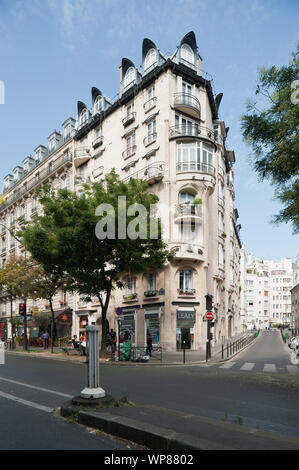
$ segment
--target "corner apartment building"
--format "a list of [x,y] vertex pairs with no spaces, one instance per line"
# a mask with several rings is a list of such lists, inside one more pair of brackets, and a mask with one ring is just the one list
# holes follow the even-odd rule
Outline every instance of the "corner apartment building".
[[246,320],[247,328],[251,329],[255,327],[261,329],[267,327],[274,323],[279,324],[293,323],[291,307],[291,289],[293,285],[293,275],[292,260],[287,258],[283,259],[279,262],[272,260],[262,260],[255,257],[251,254],[248,254],[247,261],[246,294]]
[[[49,139],[55,137],[55,146],[50,151],[50,139],[40,161],[36,156],[28,158],[35,160],[28,173],[24,166],[14,170],[14,175],[6,176],[4,189],[5,201],[0,208],[0,218],[12,229],[9,220],[35,204],[32,188],[49,181],[55,187],[62,185],[78,192],[84,192],[82,184],[86,182],[100,182],[113,167],[124,181],[134,178],[147,180],[148,190],[158,195],[165,240],[175,254],[175,259],[162,270],[138,276],[123,273],[126,289],[114,291],[108,314],[109,327],[116,329],[120,320],[120,331],[129,330],[134,345],[145,345],[147,331],[151,332],[154,344],[160,344],[168,351],[182,348],[183,343],[192,350],[206,346],[206,324],[203,319],[206,309],[205,295],[213,296],[215,318],[214,343],[239,332],[241,328],[240,309],[240,256],[241,246],[237,210],[234,206],[234,151],[226,149],[227,128],[218,115],[222,94],[214,96],[211,81],[203,77],[202,64],[194,33],[189,32],[171,57],[165,57],[151,40],[145,39],[142,45],[142,67],[140,71],[128,58],[122,59],[120,70],[120,94],[113,101],[103,95],[97,87],[91,89],[91,107],[79,101],[77,121],[70,119],[64,123],[62,134],[52,133]],[[101,325],[100,305],[96,302],[87,304],[83,296],[62,294],[64,306],[72,311],[72,333],[84,333],[86,325],[94,321]],[[10,246],[12,239],[6,229],[3,253],[3,261],[12,249],[22,249]],[[72,138],[64,140],[65,124],[69,125]],[[122,308],[123,314],[116,320],[115,308]],[[39,305],[40,312],[45,310]]]

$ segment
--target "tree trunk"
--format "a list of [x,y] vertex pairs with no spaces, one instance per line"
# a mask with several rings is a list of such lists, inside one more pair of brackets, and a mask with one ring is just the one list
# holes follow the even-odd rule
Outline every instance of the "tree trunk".
[[55,315],[52,302],[52,298],[51,298],[49,299],[48,299],[50,303],[51,313],[51,352],[53,355],[54,351],[54,329]]
[[98,295],[99,300],[102,308],[102,315],[101,313],[102,321],[102,337],[101,344],[100,357],[105,358],[107,358],[107,336],[109,332],[108,330],[107,332],[107,312],[109,304],[111,294],[111,290],[107,291],[106,292],[106,296],[105,303],[104,305],[100,295]]
[[14,335],[13,318],[13,314],[12,310],[13,304],[13,299],[11,295],[10,298],[10,310],[11,308],[10,316],[11,328],[11,332],[12,344],[14,341]]
[[24,323],[24,339],[23,348],[26,352],[28,350],[28,346],[27,329],[27,297],[24,301],[25,306]]

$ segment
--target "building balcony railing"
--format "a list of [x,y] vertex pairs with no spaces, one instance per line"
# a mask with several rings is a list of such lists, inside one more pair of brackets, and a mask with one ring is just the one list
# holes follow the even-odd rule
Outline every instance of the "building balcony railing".
[[123,153],[122,154],[123,158],[125,159],[135,154],[137,149],[137,147],[138,146],[134,145],[130,147],[127,147]]
[[136,117],[136,112],[132,112],[128,114],[123,118],[122,123],[124,127],[126,127],[131,124],[131,123],[135,121]]
[[211,129],[197,124],[183,124],[170,127],[169,132],[169,139],[187,139],[206,140],[215,143],[214,133]]
[[181,203],[181,204],[176,205],[174,219],[175,223],[189,222],[200,223],[202,222],[202,205],[196,204]]
[[152,133],[150,134],[144,138],[143,142],[145,146],[147,146],[156,141],[157,137],[157,133]]
[[80,148],[75,151],[74,158],[74,164],[75,168],[77,168],[85,163],[90,160],[91,157],[91,153],[90,148]]
[[135,301],[137,299],[138,295],[137,293],[130,293],[132,294],[127,294],[123,295],[123,301],[126,302]]
[[26,186],[19,188],[18,192],[14,193],[6,198],[4,203],[0,205],[0,213],[28,192],[44,182],[52,175],[61,168],[66,165],[71,166],[72,164],[72,156],[69,154],[65,154],[58,158],[54,161],[52,166],[40,171],[40,177],[38,183],[33,176],[33,178],[27,182]]
[[157,97],[153,97],[150,99],[146,102],[145,102],[143,106],[144,108],[145,113],[146,113],[152,109],[156,106]]
[[157,297],[158,294],[158,290],[149,290],[144,292],[144,297],[147,298]]
[[174,96],[174,108],[190,115],[197,118],[200,116],[200,103],[198,99],[193,95],[188,93],[175,93]]
[[165,163],[163,162],[155,162],[131,174],[127,177],[125,177],[123,181],[128,181],[131,179],[141,179],[147,181],[148,184],[153,184],[159,182],[164,178],[165,170]]
[[176,168],[176,172],[178,173],[182,173],[186,172],[191,173],[196,172],[209,174],[213,176],[215,176],[215,170],[214,166],[205,163],[187,162],[178,162]]
[[178,295],[181,296],[187,296],[185,297],[195,296],[196,292],[196,289],[190,288],[186,288],[182,289],[178,289]]
[[204,247],[200,245],[192,243],[193,242],[183,242],[181,241],[177,243],[173,243],[169,244],[168,248],[174,253],[175,257],[175,259],[179,260],[198,261],[203,261],[205,260],[204,251]]
[[100,136],[98,137],[94,140],[92,144],[93,148],[94,149],[95,149],[102,145],[103,144],[103,140],[104,140],[103,136]]

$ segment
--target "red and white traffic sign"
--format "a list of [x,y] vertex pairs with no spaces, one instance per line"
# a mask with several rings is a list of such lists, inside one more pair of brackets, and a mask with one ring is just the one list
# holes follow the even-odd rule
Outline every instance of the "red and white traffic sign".
[[213,321],[214,316],[215,315],[211,312],[207,312],[205,316],[207,320],[211,321],[212,319]]

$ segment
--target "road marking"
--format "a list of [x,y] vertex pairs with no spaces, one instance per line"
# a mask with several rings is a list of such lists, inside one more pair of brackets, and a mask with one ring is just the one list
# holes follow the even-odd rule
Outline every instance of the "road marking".
[[66,398],[73,398],[73,396],[59,392],[43,388],[20,382],[5,378],[1,377],[0,376],[0,380],[8,382],[13,384],[18,385],[29,388],[44,392],[53,394]]
[[6,398],[7,399],[18,403],[27,406],[32,407],[37,409],[48,413],[52,413],[54,410],[54,408],[50,408],[33,402],[28,401],[12,395],[4,393],[5,392],[0,392],[0,397]]
[[249,371],[253,369],[255,365],[255,363],[244,363],[244,364],[240,369],[240,370]]
[[231,363],[226,363],[220,366],[219,368],[225,369],[229,369],[230,368],[237,363],[235,362],[229,362]]
[[276,365],[274,364],[264,364],[264,372],[276,372]]
[[298,374],[299,372],[299,368],[297,366],[293,365],[288,365],[286,366],[289,373],[294,374]]

